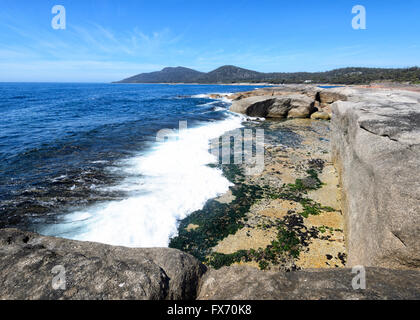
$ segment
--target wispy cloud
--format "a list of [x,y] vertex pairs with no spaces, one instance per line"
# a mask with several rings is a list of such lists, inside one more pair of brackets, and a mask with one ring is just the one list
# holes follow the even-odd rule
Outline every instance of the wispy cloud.
[[22,75],[24,75],[24,81],[34,82],[41,81],[78,82],[109,82],[119,80],[129,76],[133,74],[133,70],[140,70],[146,72],[152,71],[163,68],[163,65],[135,63],[129,63],[122,61],[116,61],[108,62],[92,60],[64,60],[58,61],[34,60],[29,62],[8,63],[0,62],[0,81],[12,82],[17,81],[22,81]]
[[[101,78],[105,81],[118,80],[138,72],[145,72],[155,70],[164,66],[154,63],[156,57],[167,55],[177,50],[174,45],[181,39],[181,35],[173,35],[171,30],[167,28],[147,34],[136,27],[129,32],[118,33],[97,23],[90,23],[83,27],[72,25],[63,31],[15,26],[9,23],[0,25],[0,30],[6,29],[8,34],[19,40],[12,44],[1,43],[0,56],[3,63],[0,63],[0,81],[16,81],[14,74],[18,77],[23,74],[27,75],[31,73],[36,77],[46,78],[53,74],[58,81],[62,81],[65,77],[60,77],[57,73],[67,73],[68,79],[74,79],[77,73],[90,81],[97,81]],[[32,81],[26,76],[26,81]]]

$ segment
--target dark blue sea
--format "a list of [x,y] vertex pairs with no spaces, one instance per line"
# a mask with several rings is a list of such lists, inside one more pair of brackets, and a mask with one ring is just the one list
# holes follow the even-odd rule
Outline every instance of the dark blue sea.
[[[166,246],[170,236],[176,232],[177,221],[192,212],[201,208],[207,200],[227,191],[230,183],[219,170],[208,166],[216,160],[208,152],[209,141],[228,131],[241,127],[242,118],[227,111],[230,102],[226,99],[213,100],[207,97],[208,93],[231,93],[254,89],[255,86],[90,84],[32,84],[2,83],[0,87],[0,227],[15,227],[49,235],[135,247]],[[188,129],[177,132],[181,122]],[[165,135],[164,141],[156,138]]]

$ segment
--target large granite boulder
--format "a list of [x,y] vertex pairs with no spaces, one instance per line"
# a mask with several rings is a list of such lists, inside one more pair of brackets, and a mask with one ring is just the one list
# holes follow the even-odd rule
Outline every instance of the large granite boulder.
[[[239,100],[233,101],[233,102],[230,108],[230,111],[243,114],[248,114],[248,108],[254,104],[261,105],[260,110],[261,108],[261,114],[266,114],[266,109],[274,102],[274,98],[271,96],[250,96],[252,97],[244,98]],[[266,105],[265,107],[263,106]]]
[[337,102],[333,103],[332,134],[333,159],[340,173],[343,193],[343,207],[346,224],[346,243],[348,254],[348,266],[357,265],[420,269],[420,98],[418,93],[386,91],[375,92],[366,90],[352,93],[348,102]]
[[314,269],[302,271],[282,272],[262,271],[251,267],[237,266],[235,267],[224,267],[218,270],[211,269],[203,277],[200,283],[198,299],[203,300],[297,300],[314,300],[329,299],[333,300],[390,299],[396,300],[401,299],[420,299],[420,271],[404,270],[391,270],[376,268],[365,268],[365,289],[353,288],[353,282],[359,285],[363,282],[357,280],[358,273],[352,273],[352,269]]
[[288,94],[284,95],[264,96],[255,96],[243,99],[237,101],[233,101],[230,111],[248,115],[254,117],[277,118],[308,118],[311,114],[317,110],[314,105],[315,101],[307,96],[300,94]]
[[141,249],[118,247],[95,243],[75,241],[57,238],[41,236],[33,233],[20,231],[15,229],[1,229],[0,234],[0,299],[195,299],[199,279],[205,271],[205,267],[193,257],[178,250],[163,248]]

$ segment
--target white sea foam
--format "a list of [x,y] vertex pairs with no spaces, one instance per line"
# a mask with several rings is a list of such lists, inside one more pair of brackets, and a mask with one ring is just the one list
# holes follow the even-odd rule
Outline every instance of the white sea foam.
[[230,103],[231,101],[232,100],[228,98],[234,93],[220,93],[214,92],[216,93],[202,94],[192,95],[191,98],[210,98],[210,95],[218,95],[221,97],[216,100],[222,101],[226,103]]
[[92,206],[66,215],[64,221],[58,224],[48,226],[42,233],[80,240],[100,242],[108,244],[132,247],[152,247],[167,246],[170,238],[177,230],[177,221],[184,218],[193,211],[201,209],[208,199],[213,198],[226,192],[231,184],[222,174],[220,170],[208,166],[209,163],[213,163],[217,160],[208,152],[210,140],[219,137],[224,133],[241,127],[242,117],[231,115],[228,119],[207,124],[194,128],[187,129],[173,135],[168,141],[156,143],[148,153],[132,158],[125,162],[124,171],[127,178],[118,186],[113,188],[117,190],[128,191],[130,195],[127,199],[119,201],[113,201]]
[[52,179],[51,180],[51,181],[56,182],[64,179],[68,177],[67,175],[61,175]]
[[209,96],[209,94],[195,94],[197,95],[192,95],[191,98],[208,98]]

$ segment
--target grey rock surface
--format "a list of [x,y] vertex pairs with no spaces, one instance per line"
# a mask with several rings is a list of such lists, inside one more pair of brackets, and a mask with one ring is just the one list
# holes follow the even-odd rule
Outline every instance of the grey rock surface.
[[348,254],[348,266],[356,265],[375,266],[394,268],[420,269],[420,93],[391,90],[367,90],[345,89],[349,98],[347,102],[335,102],[332,107],[332,139],[333,159],[340,172],[343,195],[343,206],[346,225],[346,243]]
[[[353,289],[353,278],[360,275],[352,273],[352,269],[314,269],[302,271],[282,272],[262,271],[251,267],[237,266],[235,267],[224,267],[218,270],[211,269],[204,275],[200,284],[198,299],[203,300],[223,300],[227,299],[236,300],[322,300],[326,299],[333,300],[351,300],[378,299],[382,300],[389,299],[397,300],[402,299],[420,299],[420,271],[408,270],[390,270],[378,268],[366,268],[365,289]],[[361,284],[356,278],[354,283]]]
[[321,103],[324,104],[330,104],[337,101],[346,101],[347,99],[347,95],[340,93],[328,90],[329,89],[324,89],[318,92],[316,99]]
[[[14,229],[1,229],[0,234],[0,299],[154,299],[195,299],[198,281],[206,268],[190,255],[177,250],[164,248],[142,249],[118,247],[95,243],[77,241],[43,236]],[[62,282],[63,269],[65,273],[65,289],[56,289]]]
[[170,285],[168,297],[166,298],[175,300],[180,299],[191,299],[195,297],[197,292],[197,285],[201,276],[204,274],[207,268],[194,257],[178,250],[165,248],[145,248],[143,249],[139,249],[144,256],[158,265],[163,269],[170,280]]
[[273,100],[272,96],[267,96],[263,95],[265,96],[253,96],[233,101],[233,102],[230,108],[230,111],[243,114],[247,114],[247,111],[249,107],[255,104],[262,103],[267,103],[267,106],[273,102]]
[[230,111],[245,114],[249,116],[256,117],[279,118],[307,118],[318,109],[314,108],[315,101],[308,96],[301,94],[285,94],[287,95],[261,96],[255,96],[233,101]]

